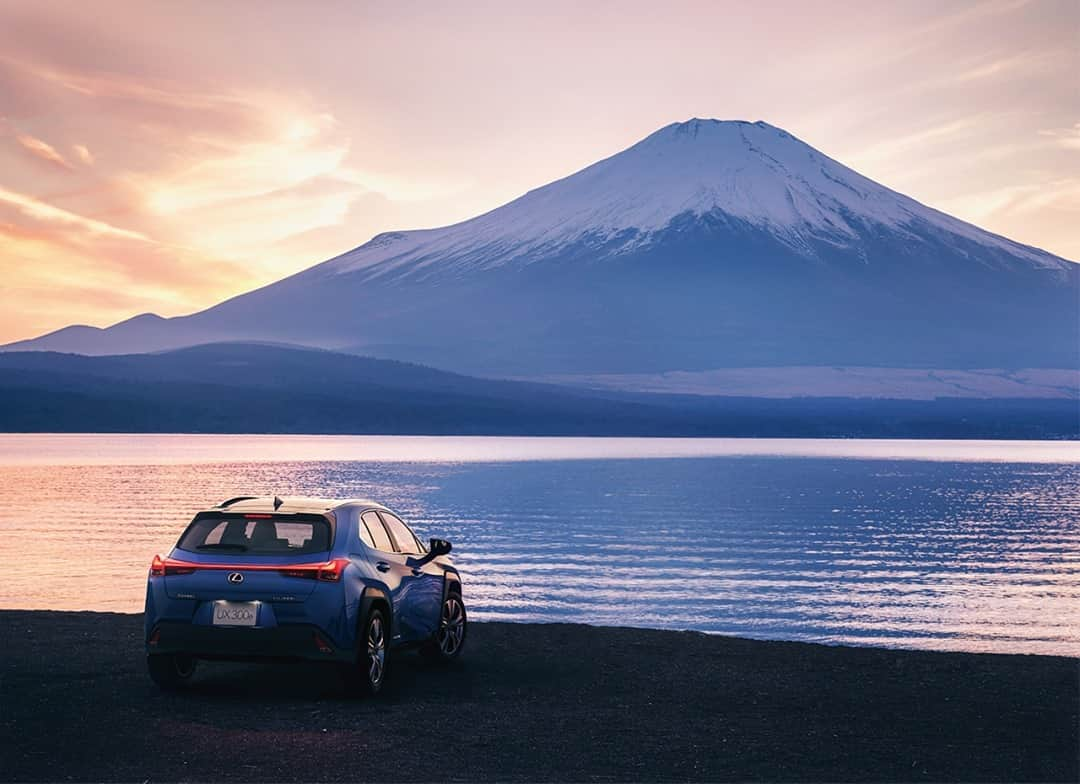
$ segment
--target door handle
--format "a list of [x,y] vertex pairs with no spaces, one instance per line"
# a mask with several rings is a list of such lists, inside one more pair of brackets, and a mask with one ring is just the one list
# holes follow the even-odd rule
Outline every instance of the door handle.
[[390,568],[390,564],[384,561],[380,561],[376,563],[376,567],[379,571],[383,572],[387,572]]

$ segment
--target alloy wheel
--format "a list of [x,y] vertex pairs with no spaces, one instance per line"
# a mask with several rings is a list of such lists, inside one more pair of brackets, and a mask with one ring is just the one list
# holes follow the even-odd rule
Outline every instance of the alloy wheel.
[[439,627],[436,637],[441,653],[447,657],[453,656],[461,646],[465,631],[465,617],[464,608],[457,594],[449,594],[443,604]]
[[369,680],[373,687],[378,687],[384,675],[386,654],[386,646],[382,618],[376,614],[371,620],[368,627],[367,644],[368,660],[369,664],[368,673]]

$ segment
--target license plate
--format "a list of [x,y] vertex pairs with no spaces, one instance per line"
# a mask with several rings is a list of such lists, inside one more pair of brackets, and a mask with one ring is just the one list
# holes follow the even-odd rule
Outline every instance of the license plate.
[[244,602],[216,601],[213,606],[213,625],[232,626],[256,626],[259,602]]

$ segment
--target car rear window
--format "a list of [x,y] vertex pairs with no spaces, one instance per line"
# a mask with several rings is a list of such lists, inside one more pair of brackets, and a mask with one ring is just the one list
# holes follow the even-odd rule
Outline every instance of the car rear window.
[[330,549],[332,537],[331,524],[326,518],[316,515],[292,515],[277,517],[270,516],[220,515],[203,516],[199,515],[181,537],[178,548],[186,551],[208,553],[243,553],[251,555],[288,555],[325,552]]

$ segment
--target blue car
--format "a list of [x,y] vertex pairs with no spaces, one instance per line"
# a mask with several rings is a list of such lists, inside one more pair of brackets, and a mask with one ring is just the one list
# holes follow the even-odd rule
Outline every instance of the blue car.
[[268,658],[334,662],[350,691],[375,695],[383,687],[389,650],[412,645],[434,661],[447,662],[460,656],[465,640],[467,620],[459,573],[447,556],[452,544],[436,538],[424,545],[398,515],[382,505],[364,500],[337,501],[311,498],[237,497],[197,514],[167,557],[155,556],[149,574],[145,607],[145,641],[149,675],[162,689],[177,689],[191,678],[198,660],[254,660]]

